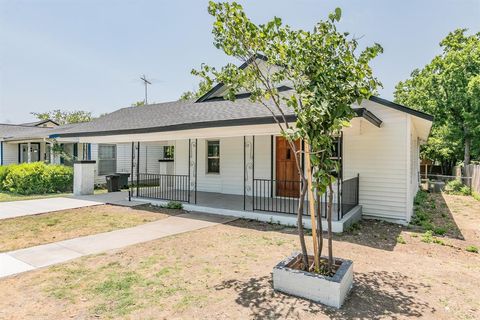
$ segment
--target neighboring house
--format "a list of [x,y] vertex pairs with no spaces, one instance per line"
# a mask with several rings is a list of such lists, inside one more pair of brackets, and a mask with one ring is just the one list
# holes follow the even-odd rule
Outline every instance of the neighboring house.
[[51,120],[43,120],[35,122],[20,124],[0,124],[0,165],[4,165],[35,162],[40,161],[48,163],[64,164],[71,165],[72,161],[76,159],[82,159],[86,157],[87,153],[86,145],[76,143],[74,139],[70,141],[63,141],[60,145],[67,157],[63,157],[52,149],[55,140],[49,138],[54,129],[61,128],[63,129],[72,127],[72,125],[60,126],[55,122]]
[[[221,97],[225,89],[221,83],[195,102],[176,101],[145,106],[124,108],[87,123],[80,124],[74,127],[57,130],[51,137],[59,140],[76,139],[79,143],[92,143],[92,159],[99,157],[99,168],[114,168],[118,172],[133,172],[134,196],[141,198],[182,201],[211,212],[230,214],[244,212],[244,217],[259,217],[263,214],[277,222],[295,212],[300,185],[298,174],[294,168],[294,159],[270,113],[264,106],[250,102],[247,93],[240,94],[235,102],[225,100]],[[347,220],[362,209],[364,217],[374,217],[402,223],[410,221],[413,211],[413,199],[419,187],[419,146],[427,140],[433,120],[432,116],[377,97],[373,97],[359,105],[353,105],[356,116],[338,138],[337,157],[340,165],[338,184],[334,187],[334,218],[344,226]],[[289,109],[283,108],[290,122],[294,123],[295,117]],[[286,85],[278,89],[289,95],[290,88]],[[94,144],[99,144],[99,149],[93,148]],[[326,206],[323,200],[323,216]]]
[[[78,143],[76,138],[64,139],[58,141],[49,137],[58,130],[71,129],[78,124],[71,124],[60,126],[55,122],[51,120],[44,120],[30,123],[18,124],[0,124],[0,165],[4,165],[36,162],[41,161],[46,163],[72,165],[75,160],[97,160],[97,167],[95,173],[95,183],[100,184],[105,184],[105,175],[116,173],[117,168],[116,157],[116,147],[109,144],[100,144]],[[52,147],[55,142],[59,144],[65,156],[63,156],[58,152],[54,152]]]

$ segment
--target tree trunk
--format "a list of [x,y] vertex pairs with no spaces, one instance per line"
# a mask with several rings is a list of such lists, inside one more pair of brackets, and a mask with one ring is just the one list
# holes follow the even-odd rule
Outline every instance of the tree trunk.
[[314,267],[315,272],[319,272],[320,262],[320,257],[318,253],[318,240],[316,223],[315,214],[315,199],[313,191],[312,172],[310,157],[310,147],[307,142],[305,145],[305,158],[306,176],[308,188],[307,191],[308,195],[307,200],[308,198],[308,203],[311,220],[312,239],[313,245]]
[[333,247],[332,230],[332,217],[333,195],[333,191],[332,184],[330,181],[329,185],[328,206],[327,218],[328,232],[328,266],[329,272],[333,272],[333,250],[332,245]]
[[303,210],[305,198],[305,196],[307,189],[307,185],[306,181],[303,180],[302,187],[300,195],[299,200],[297,215],[297,225],[299,236],[300,244],[302,252],[302,259],[305,271],[308,271],[309,266],[308,261],[308,254],[306,246],[305,239],[303,224]]
[[466,166],[470,164],[470,156],[471,142],[471,138],[469,137],[465,137],[464,146],[464,166]]
[[321,194],[317,193],[317,233],[318,249],[318,253],[319,257],[321,257],[323,248],[323,231],[322,224],[321,205]]

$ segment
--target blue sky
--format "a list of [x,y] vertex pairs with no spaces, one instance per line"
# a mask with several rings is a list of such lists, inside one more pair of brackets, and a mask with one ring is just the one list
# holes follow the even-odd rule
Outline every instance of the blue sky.
[[[213,47],[211,32],[212,19],[206,11],[208,1],[193,0],[189,1],[63,0],[0,0],[0,123],[10,122],[15,123],[32,120],[31,111],[40,112],[56,108],[72,110],[79,109],[91,111],[96,115],[112,111],[143,99],[143,87],[138,77],[144,73],[154,81],[149,90],[149,101],[158,102],[176,100],[183,91],[195,89],[198,81],[189,71],[204,62],[218,67],[229,61],[223,53]],[[480,32],[480,0],[381,1],[365,0],[323,1],[304,0],[298,1],[279,0],[241,1],[248,15],[257,23],[262,23],[277,15],[294,28],[311,29],[317,20],[323,19],[337,6],[342,8],[343,14],[340,29],[361,38],[361,46],[379,42],[386,51],[372,64],[376,76],[385,84],[379,95],[392,100],[395,84],[407,77],[413,69],[424,65],[440,52],[438,43],[448,32],[457,28],[468,28],[472,32]]]

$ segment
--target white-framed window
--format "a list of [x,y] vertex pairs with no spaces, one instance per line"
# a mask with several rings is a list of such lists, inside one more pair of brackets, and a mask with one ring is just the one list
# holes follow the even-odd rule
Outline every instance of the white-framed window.
[[174,146],[172,145],[168,145],[170,146],[163,146],[163,159],[168,160],[173,160],[174,158]]
[[99,144],[98,149],[98,175],[105,175],[112,174],[116,172],[116,144]]
[[210,140],[212,141],[207,141],[207,173],[212,174],[219,174],[220,172],[220,141],[218,140]]

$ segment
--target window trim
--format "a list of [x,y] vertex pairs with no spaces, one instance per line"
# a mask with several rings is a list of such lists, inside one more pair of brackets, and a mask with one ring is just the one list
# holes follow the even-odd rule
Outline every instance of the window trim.
[[[220,143],[220,139],[212,139],[210,140],[206,140],[206,149],[205,160],[206,158],[205,164],[206,168],[205,170],[207,175],[220,175],[221,173],[221,167],[220,162],[221,164],[221,160],[220,149],[221,151]],[[209,156],[208,151],[209,143],[212,142],[218,142],[219,155],[217,156]],[[219,164],[218,165],[219,169],[218,172],[209,172],[209,168],[208,163],[209,159],[218,159]]]
[[[104,176],[112,174],[115,174],[117,170],[117,158],[118,160],[117,154],[118,156],[117,149],[117,145],[115,144],[98,144],[98,153],[97,157],[98,161],[98,176]],[[114,158],[112,159],[101,159],[100,156],[101,153],[100,152],[101,147],[105,147],[103,146],[113,146],[114,148]],[[114,168],[113,172],[111,172],[105,173],[100,171],[100,162],[102,161],[114,161]]]
[[[19,143],[18,146],[18,162],[19,164],[24,163],[28,163],[28,158],[26,159],[22,159],[22,145],[26,145],[28,149],[28,143]],[[38,160],[34,161],[32,158],[32,163],[42,161],[41,152],[41,143],[37,142],[31,142],[30,144],[31,146],[36,145],[38,146]],[[30,151],[27,152],[31,153]]]

